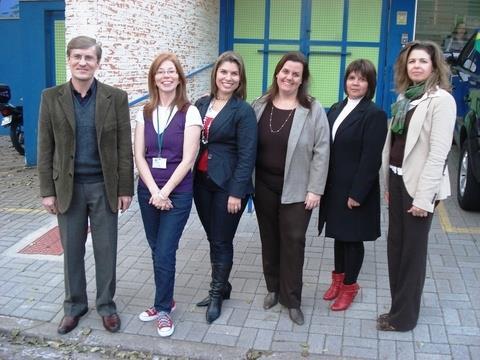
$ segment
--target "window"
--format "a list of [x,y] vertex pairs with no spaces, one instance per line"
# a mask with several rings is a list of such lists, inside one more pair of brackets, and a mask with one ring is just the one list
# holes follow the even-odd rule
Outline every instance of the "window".
[[468,71],[476,74],[480,74],[480,53],[476,50],[474,45],[475,43],[475,35],[469,41],[467,45],[461,53],[458,59],[458,64]]
[[422,40],[431,40],[437,42],[446,51],[455,52],[459,52],[471,36],[475,29],[480,28],[480,1],[476,0],[418,0],[417,9],[415,39]]

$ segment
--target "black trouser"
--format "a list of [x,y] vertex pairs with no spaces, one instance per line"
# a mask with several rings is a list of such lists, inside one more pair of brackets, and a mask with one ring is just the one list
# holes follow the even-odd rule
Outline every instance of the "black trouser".
[[335,266],[334,273],[345,273],[344,284],[349,285],[353,284],[356,282],[363,263],[364,255],[364,246],[363,242],[346,242],[335,239],[334,246],[334,260]]
[[246,198],[242,200],[241,210],[234,214],[227,213],[227,203],[229,194],[213,182],[206,173],[196,171],[195,175],[194,190],[194,200],[200,220],[206,232],[208,240],[210,244],[210,258],[212,264],[226,264],[231,265],[233,261],[233,239],[247,202]]
[[404,185],[402,177],[390,171],[389,182],[389,224],[387,242],[388,268],[392,301],[390,312],[390,324],[400,331],[407,331],[412,329],[416,326],[419,314],[421,299],[426,273],[427,250],[428,244],[428,235],[431,225],[433,214],[429,212],[427,217],[416,217],[406,212],[411,208],[413,199],[409,195]]
[[305,203],[281,204],[281,194],[274,191],[257,178],[255,196],[255,206],[262,245],[262,252],[263,270],[268,291],[279,293],[279,300],[281,304],[289,308],[299,308],[301,303],[302,284],[305,243],[305,237],[312,211],[305,209]]

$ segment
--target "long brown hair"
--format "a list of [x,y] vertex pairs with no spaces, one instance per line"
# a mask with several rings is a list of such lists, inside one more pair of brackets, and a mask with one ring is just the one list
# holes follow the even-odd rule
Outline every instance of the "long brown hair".
[[151,64],[148,75],[149,100],[145,105],[145,111],[148,116],[152,115],[153,111],[160,104],[159,91],[155,81],[155,76],[158,69],[162,63],[169,60],[173,63],[177,71],[179,84],[177,85],[175,97],[173,103],[180,110],[189,102],[187,97],[186,88],[186,78],[182,67],[176,55],[168,52],[163,52],[158,55]]
[[405,46],[400,53],[395,64],[395,77],[396,91],[400,93],[404,92],[409,86],[413,84],[412,80],[408,77],[407,68],[408,59],[410,54],[413,50],[423,50],[428,53],[432,62],[432,72],[425,83],[425,89],[427,92],[432,90],[437,86],[445,90],[450,91],[451,87],[449,76],[450,74],[450,70],[444,58],[443,53],[439,46],[435,43],[431,41],[412,41]]
[[297,99],[300,104],[304,107],[310,109],[313,98],[308,94],[308,90],[310,78],[310,73],[307,60],[304,55],[300,52],[290,52],[285,54],[276,65],[271,84],[265,95],[264,95],[267,101],[273,101],[276,96],[278,95],[279,91],[277,80],[277,75],[281,70],[287,61],[298,62],[303,65],[302,77],[302,81],[298,89],[297,95]]
[[211,75],[211,96],[215,97],[217,96],[218,88],[216,84],[216,80],[218,68],[225,62],[229,62],[237,64],[239,71],[240,79],[238,88],[234,91],[233,95],[242,99],[245,100],[247,96],[247,82],[244,63],[242,57],[238,53],[231,51],[226,51],[219,56],[216,61],[212,70]]

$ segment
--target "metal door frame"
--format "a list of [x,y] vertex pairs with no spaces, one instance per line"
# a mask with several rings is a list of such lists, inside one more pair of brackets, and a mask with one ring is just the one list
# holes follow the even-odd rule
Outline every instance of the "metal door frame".
[[55,47],[55,21],[60,20],[65,20],[65,16],[64,11],[59,11],[54,10],[50,11],[46,11],[45,16],[45,39],[46,73],[46,87],[51,87],[56,85],[56,70]]

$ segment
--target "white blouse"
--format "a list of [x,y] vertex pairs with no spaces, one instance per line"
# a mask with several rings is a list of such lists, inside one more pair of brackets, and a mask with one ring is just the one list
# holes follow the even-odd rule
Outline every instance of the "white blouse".
[[[172,112],[170,107],[164,107],[158,106],[157,109],[153,110],[152,117],[154,127],[157,134],[159,127],[162,131],[169,123],[176,113],[178,111],[177,106],[174,107]],[[185,127],[194,126],[202,126],[202,122],[200,114],[198,110],[194,105],[190,105],[188,109],[186,114],[186,118]],[[144,124],[143,110],[137,112],[136,121],[137,123]],[[158,124],[157,121],[157,110],[158,112]]]
[[335,120],[332,129],[331,133],[332,139],[333,141],[335,138],[336,133],[338,129],[338,128],[345,119],[354,109],[360,102],[363,98],[356,99],[352,99],[348,98],[347,103],[338,116]]

